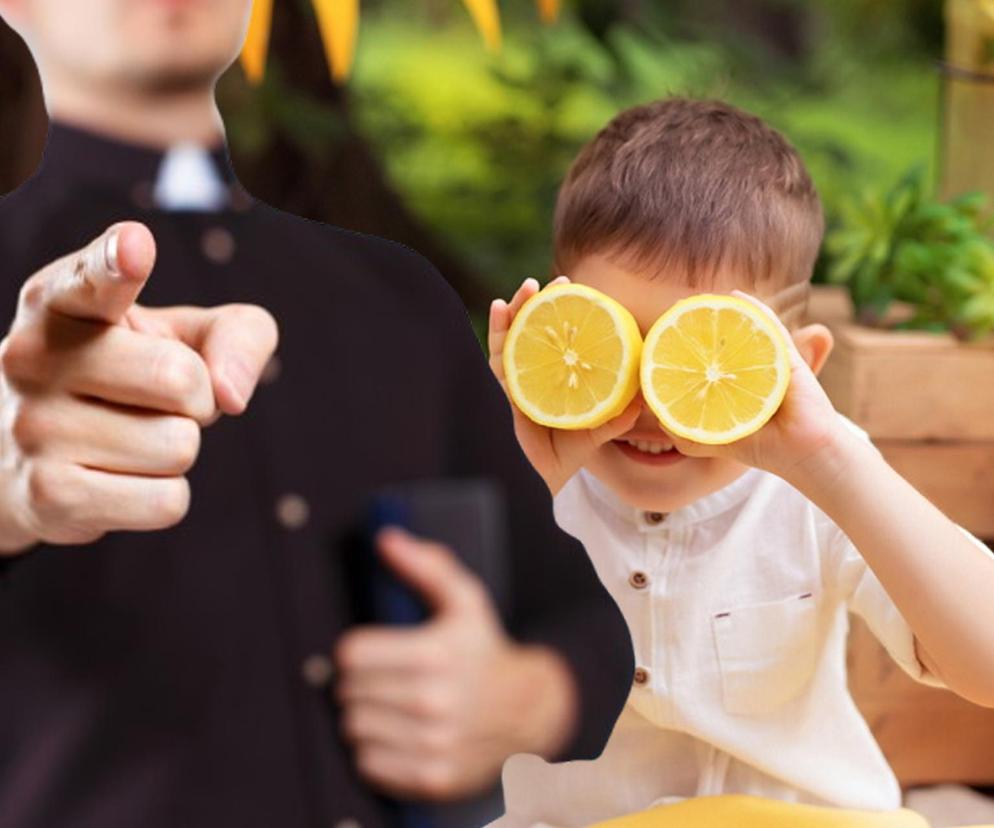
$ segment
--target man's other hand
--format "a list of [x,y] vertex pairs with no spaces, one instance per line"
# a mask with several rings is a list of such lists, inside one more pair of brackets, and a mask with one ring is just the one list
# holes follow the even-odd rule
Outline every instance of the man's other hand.
[[45,267],[24,282],[11,330],[0,344],[0,554],[13,554],[41,541],[59,544],[91,542],[112,529],[151,530],[172,526],[187,513],[190,495],[186,474],[198,456],[201,429],[222,414],[243,412],[278,338],[275,322],[265,310],[252,306],[142,308],[135,303],[154,266],[156,251],[153,236],[144,225],[129,222],[115,225],[83,249]]
[[560,656],[546,647],[517,644],[505,634],[484,586],[445,546],[415,538],[399,529],[386,529],[377,537],[380,552],[393,571],[423,597],[432,610],[431,620],[417,627],[361,627],[341,637],[336,650],[337,697],[342,707],[342,725],[345,736],[353,744],[360,773],[375,786],[399,798],[448,800],[481,791],[496,782],[505,759],[513,753],[528,752],[551,757],[563,747],[575,726],[577,695],[573,673]]

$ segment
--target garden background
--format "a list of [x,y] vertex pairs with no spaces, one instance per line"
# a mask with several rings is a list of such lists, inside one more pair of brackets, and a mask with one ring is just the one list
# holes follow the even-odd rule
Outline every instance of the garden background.
[[[917,164],[930,182],[936,165],[943,31],[941,3],[931,0],[580,0],[566,4],[555,24],[544,26],[533,3],[520,0],[502,2],[503,47],[497,55],[487,51],[459,0],[365,0],[352,76],[344,89],[331,82],[310,0],[276,0],[268,71],[261,88],[251,87],[237,65],[220,82],[220,96],[237,173],[254,195],[291,212],[404,241],[430,257],[478,315],[492,295],[508,293],[523,277],[548,275],[551,214],[558,183],[579,146],[622,107],[673,93],[724,98],[756,113],[784,131],[800,149],[812,171],[832,224],[843,199],[865,188],[883,190]],[[0,192],[9,191],[31,174],[40,154],[45,121],[33,69],[22,43],[0,24]]]

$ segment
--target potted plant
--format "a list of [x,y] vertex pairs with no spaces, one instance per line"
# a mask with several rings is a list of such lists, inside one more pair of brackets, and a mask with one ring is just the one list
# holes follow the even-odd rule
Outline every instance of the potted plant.
[[811,318],[831,327],[837,343],[820,379],[838,409],[868,432],[890,462],[950,516],[983,538],[994,538],[994,280],[994,240],[988,235],[994,226],[979,193],[942,201],[927,195],[919,173],[907,175],[888,193],[862,195],[840,206],[836,223],[826,238],[826,278],[837,286],[817,288],[811,302]]

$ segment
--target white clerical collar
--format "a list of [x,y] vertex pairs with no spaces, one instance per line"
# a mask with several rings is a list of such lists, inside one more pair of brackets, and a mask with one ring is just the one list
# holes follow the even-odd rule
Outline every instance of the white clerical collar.
[[156,206],[165,211],[185,211],[216,212],[227,206],[229,197],[228,189],[219,174],[209,151],[194,143],[181,143],[173,146],[165,153],[159,168],[153,192],[153,196]]

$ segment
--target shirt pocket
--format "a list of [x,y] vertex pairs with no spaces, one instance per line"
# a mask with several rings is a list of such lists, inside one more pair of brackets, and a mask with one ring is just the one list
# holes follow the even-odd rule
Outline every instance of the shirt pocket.
[[816,665],[819,634],[818,598],[810,591],[775,601],[736,607],[713,615],[711,619],[721,678],[723,705],[727,712],[739,715],[761,715],[771,713],[798,696],[810,681]]

